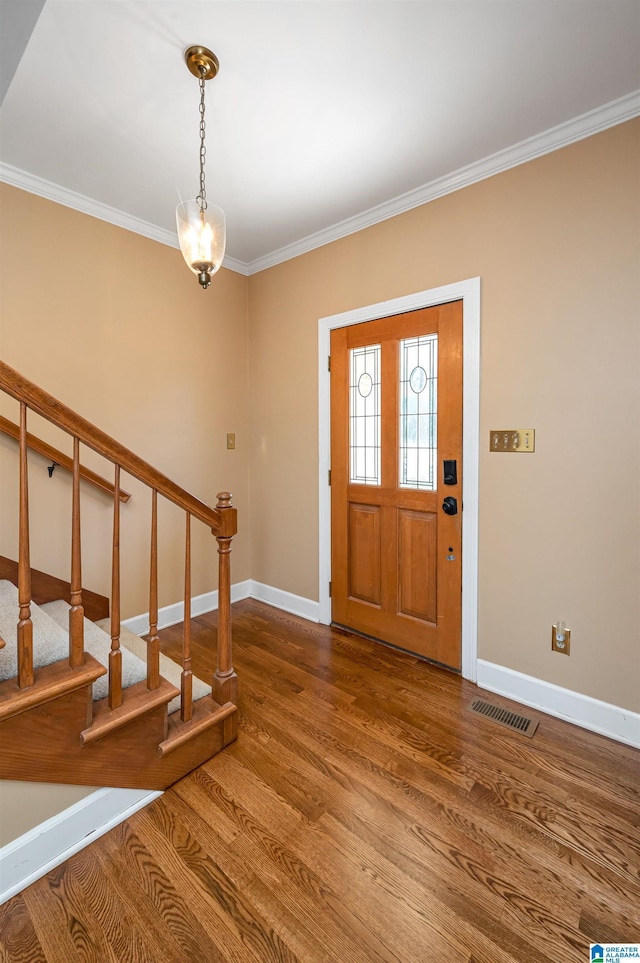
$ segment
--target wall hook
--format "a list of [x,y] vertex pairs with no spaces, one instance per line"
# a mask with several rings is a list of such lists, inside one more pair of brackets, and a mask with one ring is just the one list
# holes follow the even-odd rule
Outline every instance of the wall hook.
[[52,477],[55,469],[58,465],[58,463],[54,461],[53,461],[51,465],[47,468],[50,479]]

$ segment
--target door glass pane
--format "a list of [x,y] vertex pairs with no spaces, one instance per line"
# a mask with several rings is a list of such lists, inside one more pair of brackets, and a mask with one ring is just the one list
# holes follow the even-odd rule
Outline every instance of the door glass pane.
[[437,486],[436,470],[437,460],[437,334],[433,334],[400,341],[400,387],[399,462],[399,487],[435,491]]
[[369,345],[350,350],[350,482],[357,484],[380,485],[380,424],[381,420],[380,403],[381,398],[380,371],[381,350],[380,345]]

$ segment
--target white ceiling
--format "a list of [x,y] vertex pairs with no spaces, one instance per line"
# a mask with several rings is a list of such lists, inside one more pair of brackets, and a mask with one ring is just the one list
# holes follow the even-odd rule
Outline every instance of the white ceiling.
[[[430,185],[454,186],[464,167],[483,176],[500,167],[478,163],[532,137],[532,151],[589,131],[589,122],[563,126],[592,110],[609,123],[640,113],[640,3],[636,0],[432,0],[421,2],[398,0],[259,2],[189,0],[46,0],[0,109],[0,156],[3,178],[173,243],[175,203],[197,194],[198,150],[198,83],[184,65],[183,50],[194,42],[208,46],[220,57],[220,74],[207,85],[207,190],[209,199],[226,210],[228,229],[227,251],[239,270],[254,270],[335,236],[428,198]],[[3,32],[17,44],[16,0],[0,0]],[[526,148],[498,154],[503,167],[526,156]],[[560,132],[537,138],[562,124]]]

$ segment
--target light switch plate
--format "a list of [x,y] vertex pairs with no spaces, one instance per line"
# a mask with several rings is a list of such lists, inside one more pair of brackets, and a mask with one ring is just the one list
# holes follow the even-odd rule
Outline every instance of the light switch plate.
[[507,429],[497,430],[495,429],[490,431],[490,451],[495,452],[533,452],[535,449],[535,429]]
[[227,449],[235,449],[236,445],[235,440],[235,433],[227,433]]

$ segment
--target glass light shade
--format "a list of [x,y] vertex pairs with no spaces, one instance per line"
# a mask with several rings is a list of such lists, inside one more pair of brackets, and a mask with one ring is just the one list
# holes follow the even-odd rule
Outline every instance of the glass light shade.
[[203,212],[197,200],[193,199],[180,203],[176,210],[177,231],[182,254],[190,270],[196,275],[203,288],[208,287],[211,277],[220,269],[224,257],[226,242],[226,220],[222,208],[209,204]]

